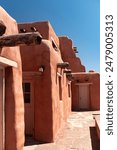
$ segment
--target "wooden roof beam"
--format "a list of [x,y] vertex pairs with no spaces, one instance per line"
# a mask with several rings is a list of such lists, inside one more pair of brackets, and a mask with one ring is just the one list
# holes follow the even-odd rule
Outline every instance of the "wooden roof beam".
[[64,62],[62,63],[58,63],[57,66],[59,68],[68,68],[69,67],[69,63],[68,62]]
[[42,38],[42,36],[38,33],[40,32],[30,32],[26,33],[21,33],[12,35],[8,35],[2,36],[0,38],[0,45],[1,49],[3,47],[11,47],[25,45],[26,45],[41,44]]

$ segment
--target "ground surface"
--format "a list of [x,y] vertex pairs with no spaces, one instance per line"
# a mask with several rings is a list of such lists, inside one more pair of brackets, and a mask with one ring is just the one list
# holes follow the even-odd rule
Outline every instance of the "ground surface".
[[89,111],[87,112],[72,112],[68,119],[67,123],[62,131],[61,130],[55,142],[56,143],[42,144],[38,144],[38,143],[34,141],[29,139],[27,144],[28,145],[24,147],[24,150],[99,150],[100,145],[99,140],[98,140],[96,131],[95,126],[95,122],[93,118],[93,114],[97,114],[100,112],[94,111]]

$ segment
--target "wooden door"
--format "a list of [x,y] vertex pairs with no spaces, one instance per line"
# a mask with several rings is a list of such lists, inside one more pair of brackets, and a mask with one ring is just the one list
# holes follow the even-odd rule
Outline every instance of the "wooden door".
[[3,150],[4,148],[4,78],[3,69],[0,68],[0,150]]
[[31,136],[33,136],[34,132],[33,134],[34,128],[34,109],[33,96],[33,92],[32,83],[29,81],[27,81],[23,83],[24,100],[25,106],[25,134]]
[[89,108],[89,85],[88,85],[82,84],[84,85],[79,85],[79,109],[82,110],[88,110]]

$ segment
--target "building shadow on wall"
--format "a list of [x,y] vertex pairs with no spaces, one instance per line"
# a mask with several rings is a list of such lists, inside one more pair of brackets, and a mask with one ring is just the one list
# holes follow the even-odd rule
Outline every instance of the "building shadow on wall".
[[100,140],[98,138],[96,130],[96,127],[90,127],[90,134],[92,147],[92,150],[100,150]]
[[36,140],[32,137],[30,136],[26,136],[25,138],[25,142],[24,146],[28,146],[35,145],[45,144],[45,142],[40,142]]

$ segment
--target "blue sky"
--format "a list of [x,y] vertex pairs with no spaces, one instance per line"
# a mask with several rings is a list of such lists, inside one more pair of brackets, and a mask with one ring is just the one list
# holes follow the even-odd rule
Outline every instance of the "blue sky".
[[100,68],[100,15],[100,1],[98,0],[24,0],[16,1],[18,0],[13,1],[9,0],[0,0],[0,4],[12,17],[16,19],[17,22],[23,22],[42,21],[49,20],[55,31],[58,36],[65,35],[66,35],[73,40],[74,46],[76,46],[77,47],[79,52],[78,55],[81,58],[82,64],[86,66],[86,70],[88,71],[91,69],[95,70],[99,72]]

